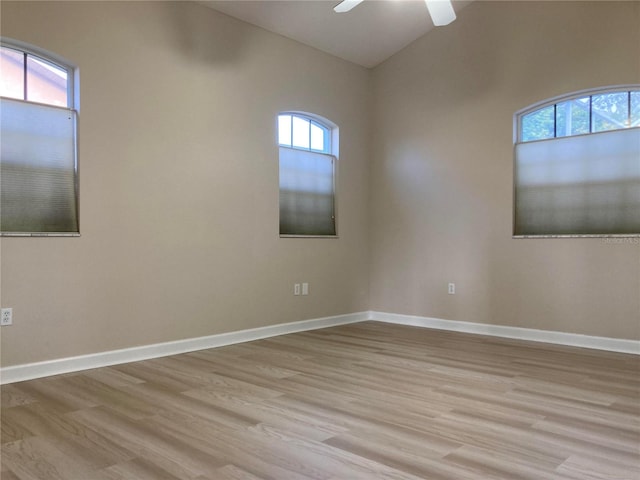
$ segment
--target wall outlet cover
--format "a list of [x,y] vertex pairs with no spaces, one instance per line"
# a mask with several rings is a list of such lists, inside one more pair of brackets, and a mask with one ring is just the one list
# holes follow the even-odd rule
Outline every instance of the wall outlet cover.
[[0,318],[0,326],[5,326],[12,325],[12,308],[3,308],[1,309]]

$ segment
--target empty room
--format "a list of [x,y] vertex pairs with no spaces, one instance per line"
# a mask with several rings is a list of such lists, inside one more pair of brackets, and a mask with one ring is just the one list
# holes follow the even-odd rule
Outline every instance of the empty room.
[[640,1],[336,0],[332,1],[1,1],[0,6],[0,360],[1,480],[535,480],[640,480]]

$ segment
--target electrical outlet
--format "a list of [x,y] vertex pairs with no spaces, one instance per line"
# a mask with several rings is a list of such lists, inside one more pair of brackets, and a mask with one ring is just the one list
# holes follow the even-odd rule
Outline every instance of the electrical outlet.
[[448,294],[452,294],[451,295],[455,294],[455,283],[448,283]]
[[302,283],[302,295],[308,295],[309,293],[309,284],[307,283]]
[[0,326],[7,326],[12,325],[12,308],[2,308],[1,311],[0,322]]
[[301,287],[299,283],[295,283],[297,284],[294,284],[294,295],[299,296],[301,292]]

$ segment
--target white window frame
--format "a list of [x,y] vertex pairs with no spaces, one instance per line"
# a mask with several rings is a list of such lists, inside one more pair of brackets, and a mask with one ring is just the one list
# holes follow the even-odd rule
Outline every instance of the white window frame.
[[31,57],[63,70],[67,73],[67,106],[63,107],[47,103],[35,102],[27,99],[28,90],[24,88],[23,99],[12,97],[1,97],[7,99],[30,104],[41,105],[68,111],[75,118],[73,131],[74,143],[74,173],[75,195],[75,207],[77,222],[77,231],[71,232],[4,232],[0,230],[0,237],[80,237],[79,177],[78,154],[78,141],[77,120],[80,102],[79,95],[79,68],[61,56],[24,42],[6,37],[0,37],[0,46],[25,54]]
[[[634,84],[623,85],[610,87],[602,87],[578,91],[567,95],[562,95],[538,102],[518,111],[514,115],[514,144],[541,141],[537,139],[522,141],[522,119],[526,116],[548,107],[563,103],[569,101],[586,97],[593,97],[601,94],[618,93],[622,93],[640,90],[640,85]],[[601,132],[594,132],[590,121],[590,131],[587,133],[566,136],[589,135]],[[553,136],[543,140],[548,140],[554,138],[564,138],[564,137]],[[629,128],[634,128],[640,125],[628,126],[620,129]],[[590,117],[591,115],[591,106],[590,108]],[[556,121],[554,114],[554,122]]]
[[[279,233],[280,238],[306,238],[337,239],[339,234],[338,225],[338,213],[337,215],[338,194],[337,187],[338,183],[339,129],[334,123],[327,119],[312,113],[297,111],[282,111],[277,114],[276,119],[276,144],[279,149],[283,149],[304,151],[329,156],[333,158],[333,217],[335,233],[331,235],[295,234]],[[324,134],[324,148],[321,150],[311,148],[311,140],[308,148],[293,146],[293,141],[289,145],[280,143],[279,132],[279,117],[285,115],[289,115],[293,117],[297,117],[309,122],[309,124],[317,126],[323,130]],[[292,128],[291,139],[293,140],[293,129]]]
[[[602,131],[594,131],[591,110],[591,97],[603,94],[633,92],[640,91],[640,84],[628,84],[622,85],[605,87],[583,90],[555,97],[536,103],[518,111],[514,115],[513,127],[514,159],[513,214],[513,238],[607,238],[611,237],[634,238],[640,237],[640,233],[600,234],[516,234],[517,216],[516,206],[517,192],[517,181],[516,148],[520,145],[539,142],[550,142],[575,137],[587,137],[615,132],[640,129],[640,124],[636,125],[630,124],[621,128]],[[557,120],[554,114],[554,137],[522,141],[522,120],[525,116],[550,106],[554,106],[561,103],[590,96],[589,117],[589,133],[572,134],[564,136],[557,136],[555,124]],[[631,105],[629,105],[629,121],[631,118]]]
[[[299,112],[280,112],[278,115],[278,120],[280,116],[291,116],[293,125],[293,118],[296,117],[304,121],[309,123],[309,148],[307,148],[293,145],[293,128],[291,128],[291,136],[289,144],[280,143],[279,132],[278,133],[278,145],[282,147],[327,154],[333,154],[332,147],[332,135],[333,127],[327,124],[326,120],[322,119],[315,115]],[[315,126],[319,128],[323,131],[323,149],[315,149],[311,147],[311,126]]]
[[[67,72],[67,108],[74,110],[79,110],[79,96],[76,87],[78,79],[78,69],[71,63],[62,57],[58,55],[20,41],[4,37],[0,37],[0,46],[21,52],[45,62],[53,65],[58,68]],[[22,100],[31,103],[39,103],[23,98]],[[28,95],[25,89],[24,96]]]

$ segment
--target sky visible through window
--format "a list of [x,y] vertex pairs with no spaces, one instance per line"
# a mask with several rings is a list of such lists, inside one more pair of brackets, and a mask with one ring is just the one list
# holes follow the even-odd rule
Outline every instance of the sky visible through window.
[[64,107],[68,107],[68,75],[67,70],[28,53],[2,46],[0,50],[0,68],[2,72],[2,79],[0,83],[0,96]]
[[278,116],[278,141],[280,146],[296,148],[326,153],[330,153],[329,148],[329,130],[323,127],[312,120],[301,116],[290,114],[282,114]]

